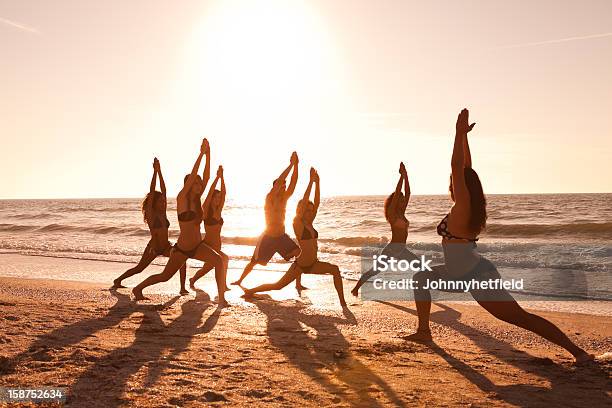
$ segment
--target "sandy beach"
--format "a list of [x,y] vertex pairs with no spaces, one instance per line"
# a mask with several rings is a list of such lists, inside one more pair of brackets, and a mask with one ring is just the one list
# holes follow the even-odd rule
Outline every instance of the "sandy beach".
[[[214,282],[208,276],[197,291],[186,297],[173,296],[175,280],[150,290],[152,301],[135,304],[130,300],[129,289],[111,292],[103,283],[0,277],[1,367],[0,386],[52,386],[69,388],[68,406],[82,407],[134,406],[155,407],[218,405],[285,406],[580,406],[589,407],[610,405],[612,392],[612,363],[574,367],[570,355],[534,335],[495,320],[476,306],[449,303],[433,305],[432,314],[434,344],[418,344],[402,339],[415,330],[416,321],[413,302],[393,303],[350,301],[350,313],[343,313],[336,300],[331,283],[322,278],[303,281],[312,288],[299,296],[293,287],[246,302],[240,298],[242,291],[235,288],[227,296],[232,306],[219,310],[214,302]],[[572,313],[540,312],[563,328],[580,346],[598,355],[612,349],[612,317]],[[33,278],[37,268],[99,268],[116,274],[126,265],[4,254],[2,269],[31,268]],[[272,280],[276,275],[259,272],[260,279]],[[347,294],[351,282],[345,282]]]

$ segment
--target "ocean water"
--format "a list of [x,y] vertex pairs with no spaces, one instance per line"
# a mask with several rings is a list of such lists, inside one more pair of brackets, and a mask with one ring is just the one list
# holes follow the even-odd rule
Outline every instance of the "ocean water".
[[[504,276],[529,276],[537,284],[529,289],[534,294],[554,295],[563,298],[612,300],[612,194],[561,194],[557,195],[488,195],[489,219],[487,229],[478,243],[478,251],[492,261]],[[101,260],[111,262],[137,262],[148,240],[149,233],[140,213],[140,199],[77,199],[71,200],[0,200],[0,251],[32,255]],[[338,264],[347,279],[356,279],[360,276],[362,246],[383,244],[389,239],[390,231],[383,214],[384,196],[356,196],[323,198],[315,225],[319,231],[320,259]],[[231,258],[230,267],[242,267],[250,257],[257,237],[264,227],[263,206],[228,200],[223,215],[225,222],[223,230],[224,250]],[[437,223],[447,212],[451,203],[448,196],[413,196],[406,212],[410,223],[408,242],[414,253],[429,255],[437,263],[443,261],[440,242],[435,230]],[[169,200],[168,217],[171,223],[171,241],[178,235],[175,201]],[[292,235],[291,223],[296,200],[289,202],[287,214],[287,230]],[[284,271],[288,265],[276,257],[267,269]],[[157,258],[155,264],[165,264],[165,258]],[[197,267],[199,262],[190,260],[190,266]],[[579,287],[573,287],[571,282],[580,282]]]

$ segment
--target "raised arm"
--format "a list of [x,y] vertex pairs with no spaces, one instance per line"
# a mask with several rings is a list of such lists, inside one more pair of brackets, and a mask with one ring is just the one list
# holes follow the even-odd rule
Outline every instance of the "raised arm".
[[293,152],[292,156],[291,157],[291,165],[293,166],[293,170],[290,182],[285,192],[285,197],[288,199],[293,193],[297,184],[298,176],[298,164],[299,160],[296,152]]
[[157,160],[156,164],[157,168],[157,172],[159,176],[161,193],[162,193],[165,198],[167,192],[165,182],[163,177],[160,164],[158,160],[156,159]]
[[206,143],[206,151],[205,149],[206,160],[202,178],[203,182],[204,188],[207,186],[208,182],[210,179],[210,165],[211,161],[210,154],[210,146],[207,140],[208,139],[204,139]]
[[315,169],[311,167],[310,172],[310,176],[309,183],[304,193],[303,197],[303,201],[306,202],[310,199],[310,195],[311,193],[315,175]]
[[407,206],[410,198],[411,193],[410,188],[409,180],[405,166],[402,161],[400,168],[400,172],[401,171],[404,183],[404,191],[405,199],[402,210],[402,213],[405,212]]
[[396,188],[393,195],[391,200],[390,207],[391,211],[388,213],[394,215],[398,213],[397,212],[396,210],[398,205],[399,195],[401,192],[403,184],[403,174],[402,170],[403,166],[403,161],[402,163],[401,161],[399,170],[400,176],[396,185]]
[[210,187],[207,195],[202,205],[202,217],[204,218],[208,216],[209,209],[216,186],[220,178],[219,174],[219,170],[216,177]]
[[226,187],[224,178],[223,167],[219,165],[220,174],[221,188],[220,190],[221,194],[219,208],[220,212],[223,208],[225,203],[226,193]]
[[294,156],[297,157],[297,156],[296,152],[293,152],[290,159],[290,163],[288,167],[279,175],[277,179],[279,180],[284,179],[286,179],[289,173],[294,165]]
[[[464,162],[464,167],[467,168],[472,168],[472,163],[471,154],[469,146],[468,138],[466,133],[464,139],[463,137],[463,142]],[[472,124],[470,130],[475,125],[473,124]]]
[[204,139],[201,146],[200,152],[193,167],[192,171],[186,181],[179,195],[184,192],[189,191],[196,179],[199,168],[203,157],[208,150],[208,143],[207,139]]
[[153,173],[150,185],[150,189],[149,192],[152,193],[156,190],[157,178],[157,174],[159,170],[159,163],[157,159],[158,158],[154,158],[153,167]]
[[318,173],[315,169],[315,173],[314,182],[316,183],[315,186],[314,207],[314,216],[316,217],[320,203],[320,179]]
[[[451,162],[453,193],[455,200],[455,204],[461,208],[469,208],[470,202],[470,197],[465,180],[464,171],[466,167],[466,150],[469,155],[469,148],[467,140],[467,133],[472,130],[475,124],[469,124],[469,110],[463,109],[458,117],[456,125],[456,132],[453,153]],[[471,158],[468,158],[471,163]]]

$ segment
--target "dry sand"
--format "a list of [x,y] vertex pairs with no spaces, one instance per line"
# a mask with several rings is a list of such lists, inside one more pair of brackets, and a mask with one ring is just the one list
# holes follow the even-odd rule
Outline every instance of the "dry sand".
[[[563,406],[604,407],[612,404],[612,363],[606,361],[576,368],[569,354],[534,335],[498,321],[475,306],[451,303],[435,305],[432,310],[432,330],[436,344],[422,345],[401,339],[415,330],[416,320],[413,302],[349,302],[351,313],[343,313],[336,300],[330,280],[304,280],[312,288],[298,297],[291,286],[271,298],[264,295],[249,303],[241,299],[242,290],[234,288],[228,297],[232,306],[219,310],[209,296],[215,294],[211,280],[201,282],[203,289],[181,298],[166,293],[152,296],[152,301],[136,304],[131,301],[128,289],[112,292],[104,284],[56,280],[0,278],[0,354],[7,358],[0,361],[0,386],[53,386],[69,388],[68,406],[82,407],[140,406],[155,407],[218,405],[283,406]],[[596,354],[612,351],[612,317],[552,312],[540,312],[568,333],[579,345]],[[69,260],[44,260],[50,267],[65,268]],[[104,266],[116,275],[125,265]],[[347,300],[351,283],[346,281]],[[89,262],[91,268],[103,267]]]

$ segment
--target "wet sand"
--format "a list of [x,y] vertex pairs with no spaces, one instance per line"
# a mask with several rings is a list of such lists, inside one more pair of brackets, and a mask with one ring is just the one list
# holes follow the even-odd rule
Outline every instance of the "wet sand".
[[[569,354],[532,334],[498,321],[476,306],[451,303],[433,305],[432,314],[434,343],[425,345],[403,340],[417,326],[413,302],[364,302],[353,300],[349,292],[352,282],[346,282],[345,289],[351,312],[341,311],[330,278],[308,278],[303,281],[310,289],[299,296],[292,286],[271,296],[263,295],[249,303],[240,298],[242,291],[234,286],[228,296],[231,306],[220,310],[214,302],[216,292],[212,277],[207,277],[190,296],[177,297],[178,283],[175,278],[165,285],[150,288],[151,302],[132,303],[128,289],[109,291],[106,283],[8,277],[0,278],[0,368],[0,386],[53,386],[69,388],[68,406],[80,407],[136,406],[155,407],[218,405],[281,406],[493,406],[606,406],[612,402],[612,361],[577,368]],[[612,317],[547,311],[539,312],[563,328],[579,345],[596,354],[612,351]],[[100,269],[100,277],[119,275],[129,265],[3,255],[0,273],[6,276],[27,269],[34,278],[43,267],[60,272],[72,268]],[[252,281],[272,281],[279,275],[255,271]],[[240,271],[231,271],[230,280]]]

